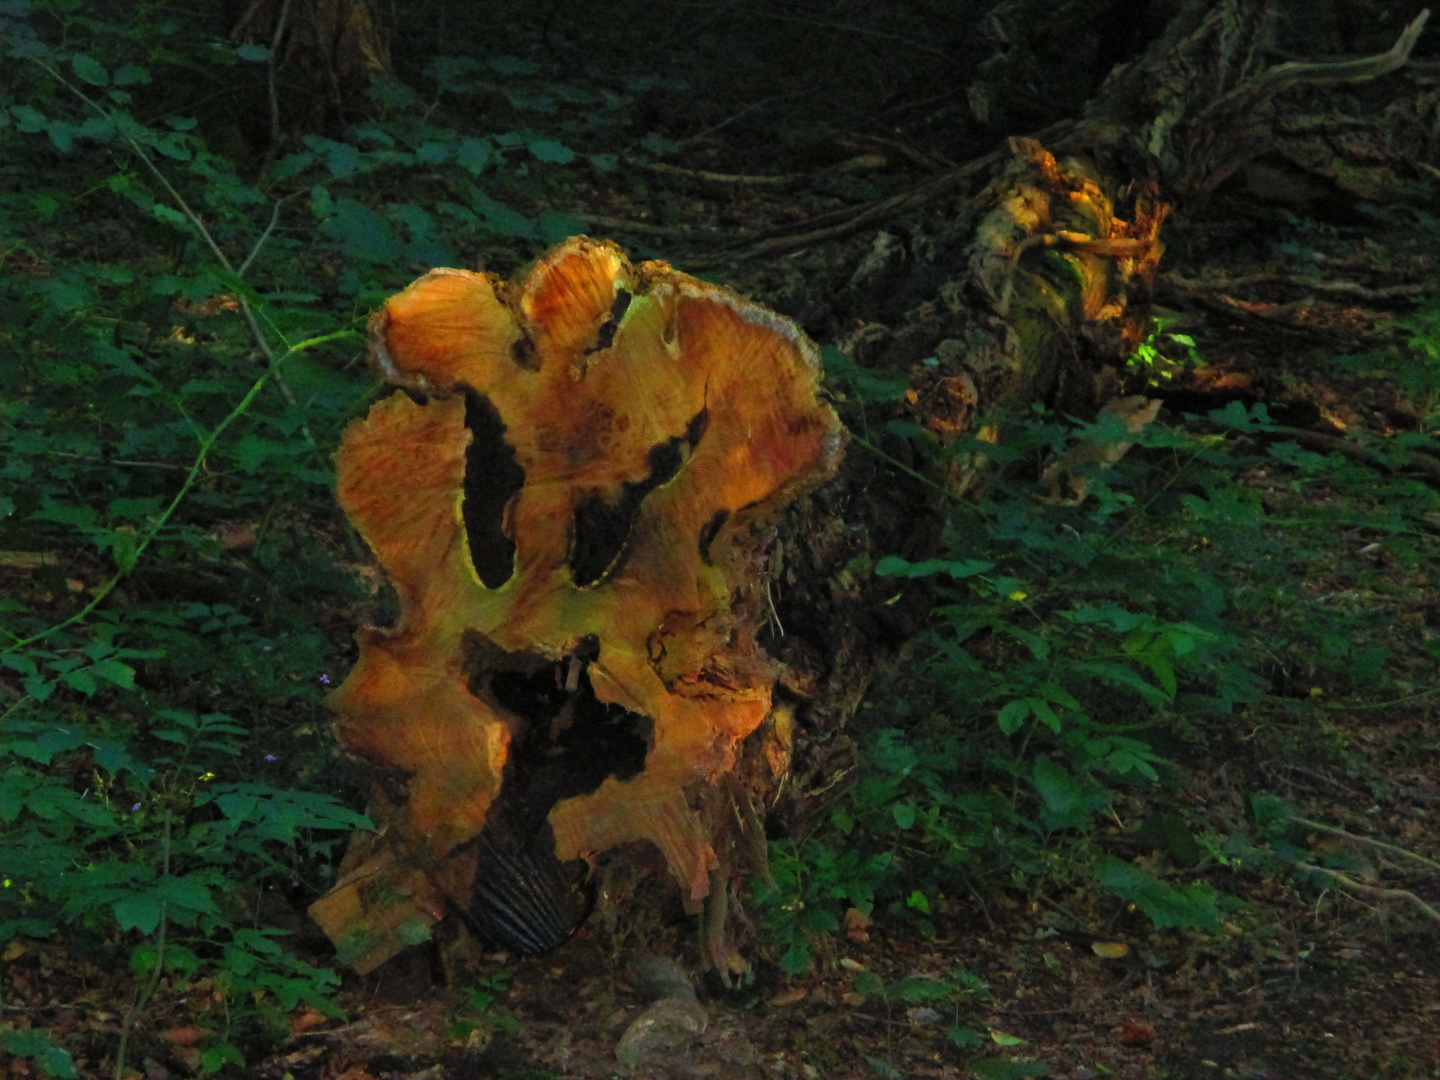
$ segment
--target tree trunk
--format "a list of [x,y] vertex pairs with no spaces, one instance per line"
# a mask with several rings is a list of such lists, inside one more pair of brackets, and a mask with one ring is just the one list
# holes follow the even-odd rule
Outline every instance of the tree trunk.
[[265,141],[276,148],[284,133],[297,130],[340,135],[346,124],[369,110],[366,95],[374,77],[389,70],[389,31],[370,0],[226,0],[232,41],[262,46],[269,50],[269,129]]
[[[585,915],[581,878],[600,861],[635,851],[636,841],[659,850],[690,908],[706,903],[704,955],[722,970],[740,965],[725,928],[739,871],[763,867],[763,818],[796,829],[853,765],[843,729],[887,649],[921,627],[930,599],[921,582],[902,591],[869,571],[884,554],[923,559],[937,548],[943,516],[935,490],[961,496],[981,478],[984,445],[1016,411],[1038,400],[1084,416],[1108,407],[1139,427],[1154,407],[1126,396],[1125,360],[1149,330],[1148,296],[1171,198],[1192,207],[1278,150],[1286,136],[1275,99],[1287,90],[1367,81],[1404,65],[1425,18],[1416,18],[1388,53],[1344,63],[1266,62],[1272,10],[1260,0],[1185,3],[1146,53],[1112,73],[1081,119],[1053,124],[1040,139],[1013,139],[985,170],[957,170],[950,183],[976,184],[934,238],[930,266],[882,233],[846,293],[880,314],[841,341],[857,371],[904,377],[903,394],[865,416],[852,400],[837,402],[861,442],[835,473],[841,438],[834,412],[817,397],[816,351],[788,321],[656,263],[632,268],[612,246],[571,240],[510,286],[457,271],[435,271],[392,300],[373,323],[372,359],[399,388],[348,433],[338,460],[341,501],[400,591],[403,615],[395,629],[362,631],[360,664],[333,697],[342,745],[377,768],[373,813],[381,834],[355,837],[340,884],[311,910],[348,962],[365,971],[427,934],[449,907],[487,938],[532,951],[558,943]],[[946,446],[967,435],[972,447],[939,470],[911,456],[907,441],[867,435],[894,419]]]

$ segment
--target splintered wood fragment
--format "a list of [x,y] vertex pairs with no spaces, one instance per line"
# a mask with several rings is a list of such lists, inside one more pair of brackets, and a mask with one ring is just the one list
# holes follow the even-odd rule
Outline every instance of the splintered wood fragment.
[[363,972],[421,937],[449,909],[490,938],[529,951],[562,941],[587,911],[581,877],[600,853],[637,840],[660,848],[688,903],[705,897],[716,865],[714,798],[705,797],[735,765],[737,746],[767,718],[777,671],[755,640],[764,617],[767,524],[782,506],[834,472],[844,429],[817,393],[821,369],[816,349],[790,321],[658,262],[633,266],[616,246],[581,237],[564,243],[513,283],[459,270],[433,270],[387,303],[371,322],[371,361],[396,389],[347,430],[337,461],[339,500],[397,590],[401,612],[394,627],[361,630],[359,663],[330,698],[342,747],[375,767],[381,779],[372,811],[382,835],[356,837],[336,888],[312,907],[312,915]]

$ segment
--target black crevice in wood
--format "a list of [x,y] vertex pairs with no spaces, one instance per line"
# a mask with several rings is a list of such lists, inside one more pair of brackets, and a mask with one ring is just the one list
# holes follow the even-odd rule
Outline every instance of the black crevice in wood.
[[685,435],[673,437],[651,447],[647,456],[649,471],[643,481],[622,483],[619,499],[612,502],[599,493],[591,495],[576,507],[568,559],[574,584],[583,588],[595,586],[608,579],[623,565],[638,514],[645,498],[654,490],[673,479],[700,441],[708,425],[708,410],[703,409],[688,423]]
[[492,589],[501,587],[513,574],[515,545],[504,529],[506,506],[525,484],[525,470],[516,462],[515,451],[505,440],[506,426],[489,398],[465,387],[465,425],[471,434],[471,442],[466,451],[462,506],[462,519],[465,527],[471,563],[482,583]]

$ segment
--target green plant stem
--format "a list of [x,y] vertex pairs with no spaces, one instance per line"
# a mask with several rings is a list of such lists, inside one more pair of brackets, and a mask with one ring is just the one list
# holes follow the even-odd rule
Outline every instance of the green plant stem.
[[[148,984],[141,989],[122,1021],[121,1030],[116,1052],[115,1080],[122,1080],[129,1034],[136,1020],[153,995],[163,974],[164,953],[167,927],[167,900],[162,899],[160,905],[160,916],[158,928],[154,973]],[[167,811],[162,840],[162,881],[169,876],[170,864],[171,818]]]
[[354,332],[347,329],[296,343],[277,356],[226,417],[201,439],[201,445],[185,479],[169,504],[136,544],[134,559],[129,568],[122,568],[103,585],[88,604],[77,613],[45,630],[4,647],[0,654],[13,652],[43,640],[62,630],[83,620],[99,607],[113,590],[131,571],[141,556],[182,503],[203,470],[208,454],[225,430],[236,420],[246,413],[255,399],[287,358],[294,354],[337,339],[352,336]]

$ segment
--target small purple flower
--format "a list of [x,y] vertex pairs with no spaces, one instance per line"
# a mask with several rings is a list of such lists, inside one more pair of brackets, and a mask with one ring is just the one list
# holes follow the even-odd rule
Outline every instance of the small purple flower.
[[322,685],[329,686],[331,683],[330,677],[326,674],[321,674],[319,677],[319,681]]
[[132,812],[139,810],[143,804],[139,802],[132,805]]
[[273,762],[277,759],[275,755],[271,754],[264,755],[264,760],[268,762]]

